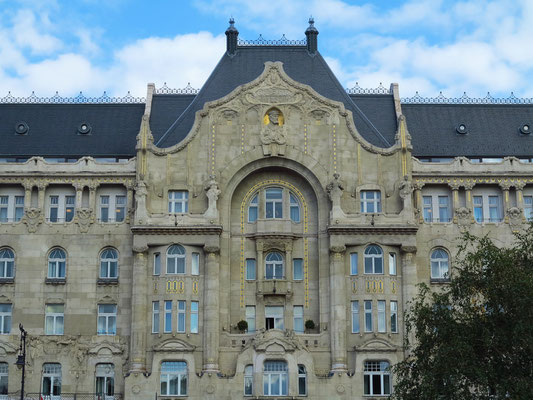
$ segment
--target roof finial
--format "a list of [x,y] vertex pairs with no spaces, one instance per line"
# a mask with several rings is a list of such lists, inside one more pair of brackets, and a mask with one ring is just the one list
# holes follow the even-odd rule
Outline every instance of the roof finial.
[[317,52],[317,36],[319,32],[318,31],[314,25],[314,18],[311,16],[309,19],[309,25],[305,32],[306,37],[307,41],[307,49],[310,54],[313,55]]
[[232,56],[236,53],[238,37],[239,32],[238,31],[235,27],[234,25],[235,21],[233,17],[230,17],[229,22],[230,25],[225,32],[225,33],[227,37],[227,51],[228,55]]

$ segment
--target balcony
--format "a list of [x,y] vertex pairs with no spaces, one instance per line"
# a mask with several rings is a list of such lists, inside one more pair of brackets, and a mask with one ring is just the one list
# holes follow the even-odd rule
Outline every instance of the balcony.
[[266,279],[257,281],[257,288],[256,292],[257,296],[285,296],[290,298],[292,295],[292,282],[288,281],[285,279]]

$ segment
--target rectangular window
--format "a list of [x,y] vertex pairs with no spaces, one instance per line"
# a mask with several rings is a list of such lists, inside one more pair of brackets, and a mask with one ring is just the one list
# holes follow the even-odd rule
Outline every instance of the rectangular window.
[[60,398],[61,392],[61,364],[53,363],[44,363],[42,371],[42,393],[46,399],[55,399]]
[[198,312],[199,314],[199,302],[197,301],[191,301],[191,305],[190,324],[190,332],[193,333],[198,333],[199,326]]
[[350,256],[350,275],[357,275],[358,273],[358,253],[351,253]]
[[45,335],[64,335],[64,304],[47,304],[45,307]]
[[185,331],[186,311],[186,301],[179,300],[177,303],[178,303],[177,316],[177,332],[180,333],[184,333]]
[[280,188],[270,188],[265,190],[265,195],[266,199],[265,206],[265,211],[266,215],[265,215],[267,219],[278,218],[283,218],[283,190]]
[[432,202],[432,196],[423,196],[423,213],[424,221],[427,222],[433,222],[433,212],[432,207],[433,209]]
[[275,329],[284,330],[284,310],[283,306],[265,306],[265,315],[266,321],[265,325],[266,329]]
[[50,196],[49,199],[50,204],[49,215],[49,221],[52,222],[58,222],[59,202],[59,196]]
[[165,301],[164,303],[165,309],[164,314],[165,312],[164,329],[164,333],[168,333],[172,332],[172,301]]
[[258,195],[256,194],[250,202],[250,204],[248,210],[248,222],[252,223],[256,221],[257,221],[258,215]]
[[378,314],[378,332],[382,332],[380,333],[386,332],[386,301],[382,300],[378,300],[378,310],[377,308]]
[[105,400],[109,400],[114,399],[114,364],[97,364],[95,373],[96,377],[96,391],[97,399]]
[[23,215],[24,215],[24,196],[15,196],[15,216],[14,220],[17,222],[21,220]]
[[161,255],[158,251],[158,253],[154,253],[154,266],[153,275],[160,275],[161,271]]
[[7,222],[9,221],[8,216],[9,196],[5,195],[1,196],[0,197],[0,222]]
[[478,223],[482,223],[484,218],[483,215],[483,197],[481,196],[473,196],[474,216],[476,222]]
[[397,274],[396,261],[396,254],[394,253],[389,253],[389,274],[391,275],[395,275]]
[[103,222],[108,222],[109,218],[109,196],[105,195],[107,196],[100,196],[100,221]]
[[10,334],[11,330],[12,312],[12,304],[6,303],[0,303],[0,334]]
[[307,394],[307,378],[306,369],[304,365],[302,364],[298,364],[298,395],[301,396],[306,396]]
[[254,259],[246,259],[246,280],[255,280],[256,278],[256,260]]
[[303,259],[298,258],[294,258],[296,259],[293,259],[293,279],[296,280],[303,280],[304,278],[303,263]]
[[373,330],[372,309],[372,301],[370,300],[366,300],[364,301],[365,321],[365,332],[372,332]]
[[117,306],[113,304],[99,304],[98,307],[98,327],[97,331],[98,335],[116,335],[116,326],[117,310]]
[[170,362],[162,362],[161,367],[161,376],[160,380],[161,386],[161,395],[166,396],[187,396],[188,376],[187,363],[183,361],[174,361]]
[[361,199],[361,213],[381,213],[381,195],[380,191],[360,191]]
[[300,208],[299,203],[296,197],[291,193],[290,196],[290,217],[293,222],[300,222]]
[[391,393],[390,364],[385,361],[366,361],[364,368],[364,395],[379,396],[390,395]]
[[126,203],[127,195],[116,195],[112,194],[110,195],[106,194],[100,196],[100,222],[123,222],[125,218],[126,208]]
[[118,222],[123,222],[125,218],[126,202],[126,196],[122,195],[117,195],[115,198],[115,221]]
[[188,213],[188,191],[169,191],[168,194],[169,203],[168,208],[169,213]]
[[159,319],[160,321],[159,315],[160,317],[159,301],[153,301],[152,304],[153,304],[152,309],[152,333],[159,333]]
[[8,363],[4,362],[0,362],[0,399],[4,399],[7,400],[10,398],[7,396],[8,392]]
[[252,396],[253,394],[253,365],[248,365],[245,367],[244,374],[244,396]]
[[293,318],[294,316],[293,324],[293,328],[296,333],[303,333],[304,331],[304,321],[303,310],[303,306],[294,306],[293,309]]
[[533,196],[525,196],[523,197],[524,209],[524,215],[526,219],[526,220],[531,221],[533,218]]
[[359,311],[359,302],[357,301],[352,301],[351,304],[352,325],[352,333],[358,333],[360,332]]
[[489,201],[489,214],[490,222],[500,222],[501,220],[500,205],[500,197],[498,196],[490,196],[488,197]]
[[390,304],[390,314],[391,332],[394,333],[398,333],[398,305],[397,301],[391,301]]
[[72,221],[74,215],[75,197],[76,196],[72,196],[68,195],[70,196],[65,196],[65,221],[68,222]]
[[449,212],[450,211],[449,204],[449,197],[447,196],[438,196],[439,208],[439,222],[448,222],[450,221],[450,217]]
[[191,258],[191,275],[200,275],[200,253],[192,253]]
[[245,313],[246,311],[246,321],[248,325],[248,332],[251,333],[255,332],[256,328],[255,324],[256,318],[256,310],[255,306],[251,305],[253,306],[246,306]]

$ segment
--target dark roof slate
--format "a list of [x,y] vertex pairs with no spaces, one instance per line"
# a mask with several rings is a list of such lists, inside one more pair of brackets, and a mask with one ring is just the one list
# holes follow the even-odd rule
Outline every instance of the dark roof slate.
[[[533,134],[525,135],[520,133],[519,128],[526,123],[533,128],[533,105],[471,104],[402,104],[402,111],[406,118],[407,126],[412,139],[413,155],[420,157],[448,157],[463,156],[470,157],[533,156]],[[467,134],[457,134],[456,127],[460,124],[465,124],[468,130]]]
[[155,94],[152,99],[152,106],[150,116],[150,126],[155,144],[172,124],[185,110],[189,106],[196,96],[191,94],[184,95],[182,94]]
[[[21,157],[39,156],[62,157],[78,157],[82,156],[105,157],[131,157],[135,156],[136,135],[138,134],[145,104],[39,104],[1,104],[0,109],[0,137],[2,144],[0,148],[0,156]],[[15,126],[22,121],[26,122],[29,127],[28,133],[24,135],[15,134]],[[92,129],[90,133],[85,135],[78,134],[78,128],[81,123],[89,123]]]

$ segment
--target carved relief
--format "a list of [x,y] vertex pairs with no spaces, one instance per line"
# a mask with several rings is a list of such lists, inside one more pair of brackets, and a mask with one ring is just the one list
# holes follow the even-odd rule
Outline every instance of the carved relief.
[[263,151],[264,155],[284,155],[286,143],[286,133],[284,125],[284,117],[280,110],[276,108],[272,108],[264,115],[264,123],[260,135],[260,139],[263,146]]
[[28,232],[32,233],[36,232],[37,229],[40,224],[43,223],[43,217],[41,211],[41,209],[37,208],[28,208],[25,210],[25,214],[23,218],[23,222],[27,225],[28,231]]
[[472,220],[471,216],[472,212],[469,208],[464,207],[460,207],[455,210],[455,214],[457,218],[457,222],[459,226],[467,226],[471,224]]
[[80,232],[85,233],[87,233],[91,224],[93,223],[92,216],[93,214],[93,210],[88,208],[81,208],[76,210],[76,222],[79,226]]
[[326,190],[332,203],[332,209],[331,207],[330,217],[332,221],[338,219],[345,218],[345,214],[341,207],[341,199],[344,188],[340,180],[340,175],[336,173],[333,175],[334,179],[326,186]]
[[512,207],[508,209],[506,213],[508,217],[510,225],[513,227],[521,226],[523,218],[522,210],[516,207]]
[[209,218],[218,219],[218,215],[217,202],[218,198],[221,193],[219,189],[214,175],[210,175],[210,179],[204,188],[208,199],[208,208],[204,214],[204,217]]

